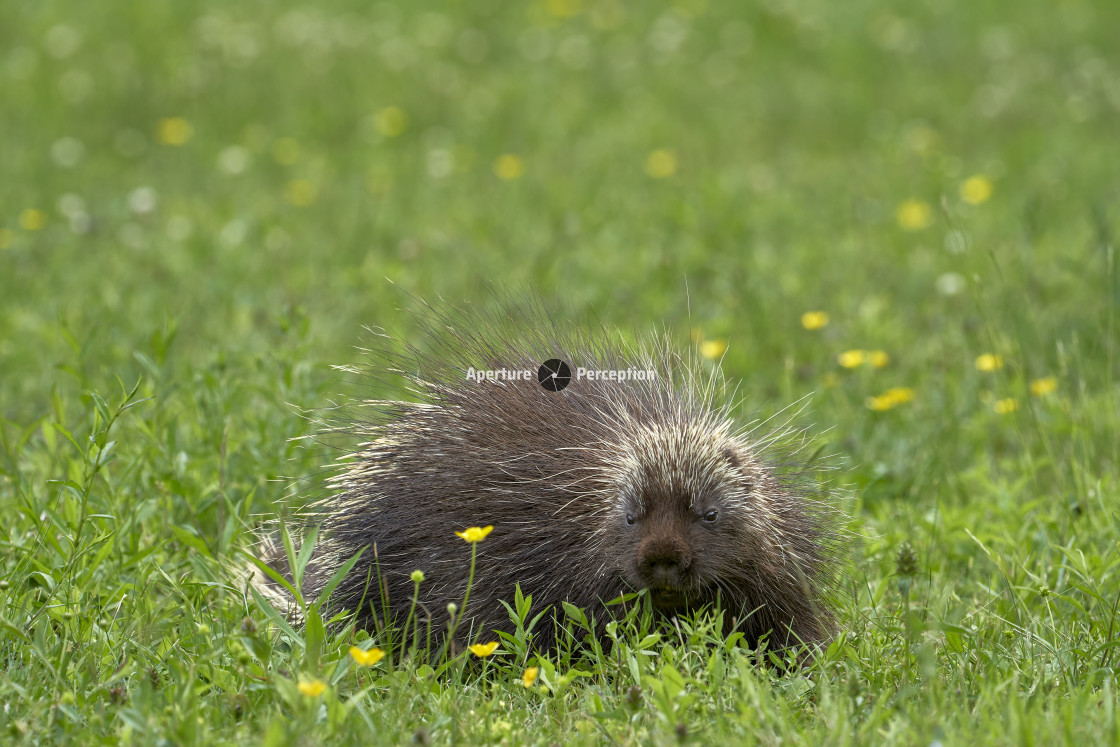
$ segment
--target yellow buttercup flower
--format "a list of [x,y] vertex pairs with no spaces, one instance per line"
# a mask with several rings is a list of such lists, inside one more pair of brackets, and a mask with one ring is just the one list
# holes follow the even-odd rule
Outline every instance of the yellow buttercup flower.
[[524,174],[525,168],[524,162],[519,156],[512,154],[503,154],[495,160],[493,168],[495,174],[500,178],[504,180],[514,180],[520,177]]
[[887,366],[890,362],[890,356],[885,351],[879,350],[871,351],[867,354],[868,361],[874,368],[881,368]]
[[993,372],[1003,367],[1003,361],[1000,355],[986,353],[977,357],[975,361],[975,366],[977,370],[984,372]]
[[19,223],[20,227],[27,231],[34,231],[41,230],[46,224],[46,214],[41,210],[30,208],[21,211],[19,218]]
[[728,346],[726,340],[720,339],[704,341],[700,345],[700,352],[702,356],[708,359],[719,359],[724,353]]
[[285,200],[294,206],[301,207],[305,207],[310,205],[315,202],[318,196],[318,187],[313,183],[307,180],[301,179],[297,179],[288,182],[285,186],[284,192]]
[[1056,379],[1052,377],[1046,377],[1031,381],[1030,386],[1030,391],[1033,396],[1044,396],[1055,391],[1057,387]]
[[567,18],[575,15],[580,12],[582,3],[577,0],[547,0],[545,6],[549,14],[557,18]]
[[877,411],[887,411],[901,404],[907,403],[913,400],[915,396],[914,390],[908,387],[893,387],[880,395],[867,398],[865,405],[870,409]]
[[977,205],[987,201],[991,197],[993,190],[992,182],[986,177],[982,175],[975,175],[965,180],[961,185],[959,191],[961,199],[968,204]]
[[801,317],[801,322],[803,327],[808,330],[816,330],[827,326],[829,322],[829,316],[826,312],[820,311],[810,311],[804,313]]
[[477,543],[483,541],[493,529],[492,524],[485,527],[471,527],[461,532],[458,531],[454,533],[469,543]]
[[484,644],[480,643],[469,646],[469,650],[476,656],[480,658],[485,658],[493,654],[498,647],[499,643],[495,641],[495,642],[486,643]]
[[308,697],[317,697],[323,693],[326,689],[325,683],[318,679],[301,680],[297,686],[300,693]]
[[193,137],[194,129],[190,122],[181,117],[169,117],[159,120],[157,127],[157,139],[163,144],[173,146],[182,146]]
[[912,401],[915,397],[915,393],[913,389],[908,387],[895,387],[888,390],[884,396],[888,397],[896,404],[903,404]]
[[358,665],[365,666],[371,666],[377,664],[384,656],[384,652],[382,649],[375,647],[368,650],[364,650],[356,646],[351,646],[349,650],[350,655]]
[[539,667],[529,667],[523,672],[522,682],[523,686],[527,688],[532,686],[536,679],[539,673]]
[[852,369],[867,364],[877,368],[881,368],[889,364],[890,358],[886,352],[881,350],[869,351],[857,349],[852,349],[841,353],[837,359],[839,364],[845,368]]
[[912,199],[905,201],[899,205],[896,211],[896,219],[900,227],[909,231],[921,230],[930,226],[933,221],[933,211],[929,203],[919,200]]
[[407,129],[408,121],[407,115],[401,108],[394,106],[389,106],[377,112],[374,116],[374,124],[379,133],[387,137],[395,137],[400,135]]
[[894,406],[887,398],[880,396],[874,396],[866,398],[865,405],[870,409],[876,411],[885,411],[890,409]]
[[992,406],[994,411],[999,414],[1007,414],[1016,411],[1019,407],[1017,399],[1011,398],[1004,398],[994,402]]
[[662,179],[667,178],[675,174],[677,170],[678,164],[676,155],[674,151],[669,149],[656,149],[647,156],[645,167],[647,175],[656,179]]

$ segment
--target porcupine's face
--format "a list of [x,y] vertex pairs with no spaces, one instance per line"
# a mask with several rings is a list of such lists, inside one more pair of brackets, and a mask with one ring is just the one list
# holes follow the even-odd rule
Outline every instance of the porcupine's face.
[[755,488],[763,474],[750,463],[744,449],[730,438],[701,429],[679,428],[645,435],[630,448],[618,489],[617,534],[621,574],[630,587],[649,589],[655,606],[669,611],[712,603],[722,587],[724,596],[739,585],[748,558],[743,557],[743,550],[752,546],[747,517]]

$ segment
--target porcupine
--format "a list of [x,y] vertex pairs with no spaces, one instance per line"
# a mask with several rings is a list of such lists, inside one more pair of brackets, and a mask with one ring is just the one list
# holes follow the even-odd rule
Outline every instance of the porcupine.
[[[789,442],[790,429],[737,424],[728,386],[716,366],[674,352],[667,335],[629,344],[619,332],[600,327],[592,332],[563,326],[536,300],[493,311],[427,308],[417,316],[423,342],[411,342],[371,328],[379,342],[371,366],[344,369],[398,386],[414,400],[364,400],[340,429],[360,439],[328,481],[328,495],[303,512],[301,520],[321,530],[302,583],[305,598],[314,598],[339,566],[361,549],[363,554],[332,595],[326,612],[353,611],[358,626],[373,630],[376,620],[402,620],[413,600],[412,571],[424,572],[418,606],[430,614],[433,634],[446,634],[447,603],[461,603],[468,583],[469,549],[455,532],[471,526],[493,525],[493,532],[478,545],[475,577],[456,639],[493,638],[489,630],[510,630],[509,616],[498,600],[512,600],[517,585],[533,599],[533,613],[551,606],[556,618],[535,630],[534,644],[543,651],[554,645],[564,600],[604,619],[602,604],[625,593],[647,589],[654,608],[669,614],[718,602],[724,613],[725,633],[738,629],[752,648],[767,634],[771,648],[824,641],[835,625],[829,597],[845,545],[842,515],[794,462],[781,463],[781,444]],[[283,573],[288,569],[282,546],[265,542],[261,559]],[[546,361],[554,372],[563,360],[572,376],[567,387],[537,376]],[[259,574],[254,583],[268,596],[295,610],[279,586]]]

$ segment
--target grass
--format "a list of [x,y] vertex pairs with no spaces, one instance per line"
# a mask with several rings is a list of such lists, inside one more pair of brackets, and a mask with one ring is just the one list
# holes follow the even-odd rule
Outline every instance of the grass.
[[[533,743],[1116,743],[1120,580],[1117,198],[1120,6],[1101,0],[1044,4],[934,0],[911,4],[771,0],[748,7],[726,0],[358,3],[114,2],[10,4],[0,31],[0,409],[0,693],[5,743]],[[411,294],[483,301],[479,280],[534,287],[572,309],[638,331],[669,325],[685,347],[689,329],[728,350],[723,366],[752,406],[775,409],[812,391],[813,426],[839,458],[850,511],[866,538],[846,575],[839,636],[812,667],[784,676],[716,637],[702,620],[672,628],[620,627],[615,652],[542,658],[533,688],[521,684],[528,658],[498,653],[480,665],[459,659],[440,678],[418,661],[358,667],[347,652],[364,634],[281,628],[226,572],[291,485],[314,491],[329,454],[307,441],[312,427],[290,407],[319,408],[351,389],[330,364],[357,364],[361,324],[412,329],[386,276]],[[839,355],[854,350],[887,352],[888,365],[840,366]],[[827,311],[827,325],[806,330],[802,313]],[[321,695],[303,695],[298,678],[323,680]]]

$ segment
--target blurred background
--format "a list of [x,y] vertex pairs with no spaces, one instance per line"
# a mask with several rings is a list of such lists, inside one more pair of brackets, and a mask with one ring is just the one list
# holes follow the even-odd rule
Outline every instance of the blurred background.
[[[323,407],[342,385],[328,364],[355,363],[362,324],[409,331],[408,299],[385,279],[422,298],[491,303],[484,281],[533,289],[571,309],[641,333],[669,325],[682,343],[718,359],[752,405],[775,407],[815,392],[807,422],[825,432],[866,499],[940,500],[968,495],[963,475],[990,458],[1018,458],[1031,435],[1073,418],[1070,399],[1105,391],[1115,375],[1117,144],[1120,131],[1120,5],[1110,2],[804,0],[624,2],[605,0],[390,2],[9,2],[0,31],[0,296],[0,355],[3,416],[17,433],[48,416],[75,420],[91,403],[88,390],[111,392],[141,376],[167,418],[163,459],[218,460],[218,442],[244,490],[281,472],[282,438],[307,430],[286,405]],[[174,440],[211,433],[189,449]]]
[[[175,743],[272,740],[318,743],[338,735],[287,716],[312,713],[286,674],[317,672],[287,645],[246,658],[261,613],[227,572],[285,496],[320,494],[334,453],[314,440],[315,418],[346,396],[383,396],[374,381],[354,381],[331,365],[360,365],[363,324],[416,335],[416,298],[493,306],[496,288],[534,290],[579,325],[602,322],[638,336],[663,330],[738,386],[746,419],[812,396],[794,423],[812,431],[863,541],[838,596],[842,634],[821,669],[757,690],[753,673],[713,677],[718,699],[693,701],[690,725],[738,740],[953,742],[1105,742],[1114,737],[1116,599],[1120,598],[1120,389],[1116,236],[1120,214],[1120,4],[1114,0],[847,0],[458,0],[394,2],[251,0],[6,1],[0,14],[0,651],[10,739],[77,733]],[[598,740],[622,723],[663,725],[618,741],[683,741],[680,715],[638,717],[596,680],[574,701],[524,699],[518,672],[508,717],[464,718],[506,709],[509,689],[444,690],[399,670],[392,699],[366,689],[346,728],[391,742],[428,740],[422,722],[504,724],[509,743]]]

